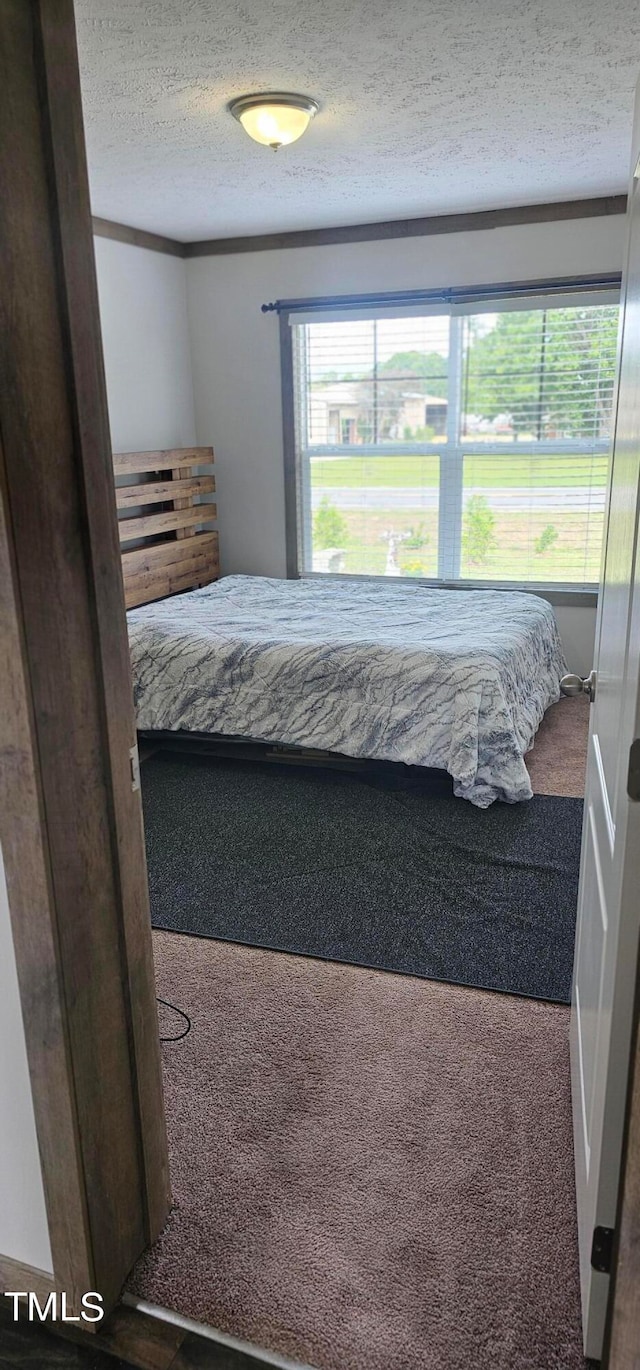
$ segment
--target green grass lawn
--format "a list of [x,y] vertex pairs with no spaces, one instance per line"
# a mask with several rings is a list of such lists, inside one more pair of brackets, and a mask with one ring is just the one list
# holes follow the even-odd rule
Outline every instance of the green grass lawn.
[[[591,484],[596,488],[604,488],[606,484],[608,459],[604,453],[594,457],[591,480],[584,481],[589,461],[583,456],[538,456],[502,455],[493,453],[485,455],[465,457],[465,486],[490,489],[529,486],[533,484],[546,487],[570,487]],[[424,455],[406,455],[317,457],[311,458],[311,484],[314,489],[377,487],[414,487],[438,485],[440,465],[439,453]]]
[[[460,574],[467,579],[575,584],[599,581],[603,515],[569,510],[560,517],[543,513],[531,515],[504,510],[496,514],[492,543],[484,557],[474,563],[463,554]],[[348,511],[344,512],[343,571],[353,574],[384,575],[388,548],[386,537],[390,529],[401,535],[418,524],[423,546],[411,547],[400,541],[397,548],[398,565],[403,576],[436,578],[438,562],[438,520],[436,511],[427,511],[417,520],[412,510],[370,511],[364,514]],[[536,543],[552,516],[557,535],[553,544],[541,551],[536,550]]]

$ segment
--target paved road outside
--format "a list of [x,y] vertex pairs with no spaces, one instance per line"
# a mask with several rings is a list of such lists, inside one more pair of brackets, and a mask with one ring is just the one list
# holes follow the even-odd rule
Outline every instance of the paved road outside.
[[[518,487],[488,490],[484,487],[467,487],[464,492],[465,501],[473,495],[483,495],[494,510],[500,509],[518,513],[533,510],[550,510],[566,513],[570,512],[603,511],[605,504],[605,491],[584,487],[539,487],[533,492],[525,487]],[[323,486],[312,489],[312,506],[315,510],[323,498],[340,510],[437,510],[439,502],[438,487],[396,487],[372,486],[365,489]]]

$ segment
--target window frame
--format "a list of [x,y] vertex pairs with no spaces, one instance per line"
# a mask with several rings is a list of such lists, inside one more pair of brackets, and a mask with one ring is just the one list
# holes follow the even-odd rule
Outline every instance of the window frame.
[[[576,296],[604,296],[596,303],[614,303],[608,298],[621,287],[619,275],[602,278],[565,278],[561,281],[510,283],[504,286],[470,287],[459,291],[415,292],[416,312],[435,312],[434,303],[445,305],[450,321],[450,343],[445,444],[400,442],[358,445],[358,455],[380,458],[395,454],[439,456],[438,577],[392,577],[393,584],[417,584],[444,589],[489,589],[537,593],[556,605],[596,605],[598,596],[598,583],[576,588],[570,583],[492,580],[460,578],[461,539],[464,457],[487,454],[487,443],[460,438],[463,321],[466,314],[484,309],[499,313],[498,305],[519,300],[521,308],[540,308],[542,303],[566,293],[566,307],[570,307]],[[308,487],[311,458],[325,456],[353,455],[353,446],[345,443],[308,445],[299,441],[306,424],[306,388],[298,382],[295,372],[292,324],[312,321],[309,316],[355,315],[358,308],[383,311],[396,302],[392,295],[352,297],[322,297],[278,302],[280,337],[285,493],[286,577],[343,581],[346,576],[304,569],[303,552],[310,535],[311,504]],[[584,439],[555,440],[501,442],[499,456],[576,455],[586,452]],[[587,444],[591,453],[609,453],[612,437]],[[348,580],[389,583],[389,577],[349,573]],[[617,376],[614,380],[613,411],[615,415]],[[449,533],[452,527],[457,531],[454,540]],[[296,383],[299,402],[296,406]]]

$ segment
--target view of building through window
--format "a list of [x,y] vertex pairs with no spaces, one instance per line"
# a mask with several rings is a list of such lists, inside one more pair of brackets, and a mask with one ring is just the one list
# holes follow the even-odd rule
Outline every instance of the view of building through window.
[[535,307],[504,302],[445,313],[293,323],[302,571],[583,586],[599,579],[617,333],[618,307],[592,295],[568,306],[561,296],[535,301]]

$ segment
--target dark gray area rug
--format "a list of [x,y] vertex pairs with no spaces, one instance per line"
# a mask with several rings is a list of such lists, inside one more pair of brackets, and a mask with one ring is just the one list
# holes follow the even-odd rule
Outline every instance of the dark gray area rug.
[[141,768],[153,926],[159,928],[560,1002],[570,999],[582,818],[582,800],[540,795],[518,806],[496,803],[484,812],[452,796],[448,778],[389,766],[358,773],[181,755],[167,751],[154,754]]

